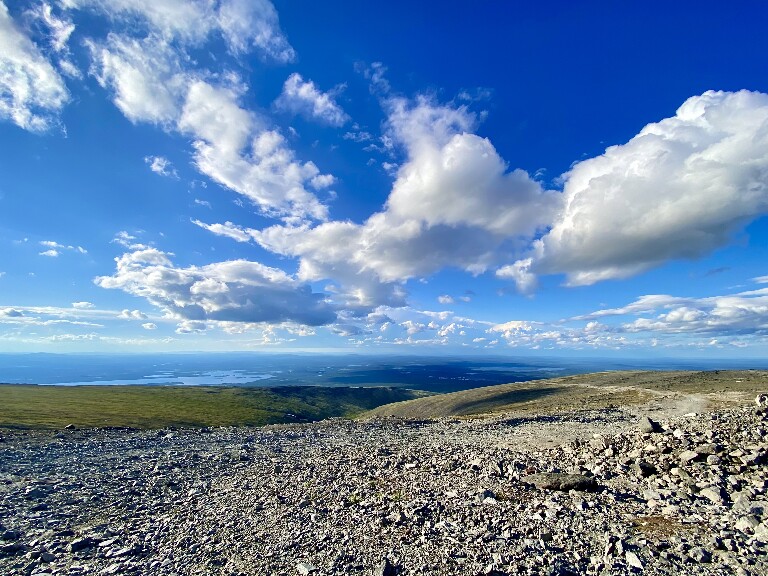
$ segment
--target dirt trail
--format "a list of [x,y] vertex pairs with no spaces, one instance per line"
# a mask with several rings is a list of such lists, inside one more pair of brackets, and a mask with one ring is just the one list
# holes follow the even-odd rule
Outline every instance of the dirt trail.
[[587,440],[597,433],[610,435],[637,429],[637,423],[643,415],[661,422],[687,415],[695,419],[710,411],[754,402],[756,394],[768,390],[768,371],[716,371],[708,372],[686,371],[622,371],[579,375],[481,388],[382,406],[365,416],[430,419],[459,418],[486,422],[490,419],[509,424],[514,441],[504,441],[503,446],[532,449],[549,448],[577,440]]

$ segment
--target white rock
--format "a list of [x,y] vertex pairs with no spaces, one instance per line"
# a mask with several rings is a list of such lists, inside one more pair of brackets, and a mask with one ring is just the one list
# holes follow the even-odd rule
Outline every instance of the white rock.
[[758,519],[753,516],[743,516],[737,520],[735,526],[736,530],[743,532],[750,532],[756,528],[760,523]]
[[316,567],[311,564],[302,562],[302,563],[297,564],[296,568],[298,573],[303,576],[306,576],[317,570]]
[[768,543],[768,525],[764,522],[755,527],[754,528],[754,538],[761,542]]
[[631,567],[641,570],[643,569],[643,564],[639,558],[634,552],[630,551],[625,551],[625,559],[628,565]]

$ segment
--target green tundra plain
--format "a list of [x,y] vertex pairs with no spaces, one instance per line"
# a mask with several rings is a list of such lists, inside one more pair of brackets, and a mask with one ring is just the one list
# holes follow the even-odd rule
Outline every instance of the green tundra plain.
[[247,426],[314,421],[332,417],[353,417],[383,404],[422,397],[424,392],[392,387],[284,387],[262,388],[224,387],[141,386],[80,386],[72,387],[21,385],[0,385],[0,428],[59,429],[69,425],[80,428],[107,427],[160,428],[172,426],[185,427]]

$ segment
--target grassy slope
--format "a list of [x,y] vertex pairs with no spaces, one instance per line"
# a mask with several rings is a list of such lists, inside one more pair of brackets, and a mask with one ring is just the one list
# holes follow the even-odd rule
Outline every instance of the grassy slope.
[[658,398],[687,394],[696,394],[707,398],[712,403],[749,400],[758,392],[768,391],[768,371],[718,371],[708,372],[686,371],[616,371],[571,376],[552,379],[493,386],[383,405],[361,416],[366,417],[389,416],[424,419],[457,416],[469,416],[489,413],[546,414],[589,408],[601,408],[610,405],[627,405],[644,403]]
[[713,403],[750,400],[758,392],[768,392],[768,371],[727,371],[705,372],[683,371],[616,371],[486,387],[448,394],[432,395],[419,391],[387,387],[356,388],[298,387],[261,388],[107,386],[58,387],[15,385],[0,385],[0,427],[59,429],[69,424],[81,427],[126,426],[145,428],[184,426],[258,425],[316,420],[337,416],[392,416],[423,419],[450,416],[470,416],[491,413],[548,414],[585,408],[637,404],[664,397],[694,393]]
[[58,429],[70,424],[80,427],[103,427],[107,426],[147,428],[180,426],[260,425],[321,419],[336,416],[352,416],[380,405],[422,396],[422,392],[388,387],[354,388],[290,387],[270,388],[174,387],[120,386],[89,386],[67,387],[15,385],[0,385],[0,427]]

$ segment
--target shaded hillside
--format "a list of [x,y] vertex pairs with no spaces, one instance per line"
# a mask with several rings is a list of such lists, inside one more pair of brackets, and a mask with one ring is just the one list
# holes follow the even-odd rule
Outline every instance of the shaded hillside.
[[768,390],[768,371],[739,370],[735,371],[614,371],[492,386],[399,402],[381,406],[363,415],[367,417],[388,416],[425,419],[455,416],[469,416],[490,413],[548,414],[581,409],[596,409],[612,405],[635,405],[653,402],[660,404],[676,403],[683,409],[687,403],[695,410],[705,403],[713,407],[734,402],[744,402],[759,392]]

